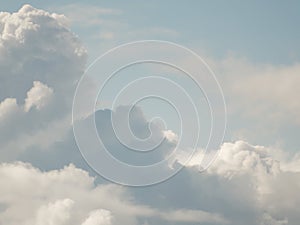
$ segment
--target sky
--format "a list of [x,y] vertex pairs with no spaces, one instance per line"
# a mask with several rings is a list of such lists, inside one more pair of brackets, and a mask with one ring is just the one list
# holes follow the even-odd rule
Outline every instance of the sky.
[[300,46],[299,13],[300,5],[298,1],[181,1],[65,1],[12,1],[0,2],[0,213],[0,224],[11,225],[166,225],[170,224],[237,225],[299,225],[300,156],[299,150],[300,106]]

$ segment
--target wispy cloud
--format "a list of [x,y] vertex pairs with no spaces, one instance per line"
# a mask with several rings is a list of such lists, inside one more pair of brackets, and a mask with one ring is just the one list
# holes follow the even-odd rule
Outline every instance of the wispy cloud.
[[109,20],[104,17],[114,16],[118,16],[122,14],[123,13],[121,9],[108,8],[92,5],[77,3],[73,3],[75,4],[71,4],[60,7],[55,7],[50,10],[53,10],[62,13],[68,17],[72,24],[73,23],[77,23],[82,25],[83,26],[87,26],[102,25],[107,22],[111,23],[115,23],[114,22],[113,20]]

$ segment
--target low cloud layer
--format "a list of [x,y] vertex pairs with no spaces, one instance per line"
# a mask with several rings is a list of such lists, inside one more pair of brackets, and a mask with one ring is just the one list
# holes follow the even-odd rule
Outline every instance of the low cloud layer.
[[[149,188],[133,189],[111,184],[103,184],[99,183],[85,171],[70,165],[60,170],[54,170],[43,172],[29,164],[19,162],[0,164],[0,190],[2,194],[0,198],[1,209],[0,216],[0,222],[7,224],[41,224],[44,218],[48,218],[42,224],[80,224],[84,225],[119,224],[122,220],[122,224],[141,224],[141,221],[145,221],[149,224],[176,224],[199,223],[222,224],[260,224],[265,225],[296,224],[299,219],[299,211],[297,206],[300,202],[298,195],[300,173],[296,170],[292,170],[290,165],[294,163],[294,159],[285,156],[278,150],[261,146],[254,146],[242,141],[232,143],[224,143],[220,156],[214,164],[205,173],[199,173],[195,164],[187,165],[179,175],[170,180],[163,183]],[[183,193],[187,201],[178,201]],[[180,192],[175,191],[180,188]]]
[[67,225],[71,224],[94,225],[125,224],[131,225],[138,224],[139,219],[151,219],[156,218],[163,221],[182,222],[202,222],[221,223],[226,221],[223,217],[215,213],[211,213],[199,210],[175,209],[158,209],[136,203],[133,196],[129,193],[127,189],[118,185],[109,184],[107,185],[94,185],[95,179],[83,170],[79,169],[72,165],[67,166],[61,170],[54,170],[47,172],[43,172],[31,165],[18,162],[11,164],[1,164],[0,169],[0,179],[1,177],[0,191],[1,195],[0,202],[4,209],[0,213],[0,222],[5,224],[12,225],[18,224],[23,225],[32,224]]

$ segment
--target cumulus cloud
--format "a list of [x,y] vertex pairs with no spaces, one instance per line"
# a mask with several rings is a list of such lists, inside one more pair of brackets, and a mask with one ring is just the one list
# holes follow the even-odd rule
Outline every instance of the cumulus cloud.
[[222,176],[231,177],[238,174],[249,173],[253,173],[257,172],[260,173],[275,174],[275,175],[279,173],[280,169],[279,161],[278,161],[271,157],[271,150],[263,146],[255,146],[251,145],[246,142],[242,141],[238,141],[234,143],[224,143],[221,148],[221,153],[217,159],[208,170],[209,173],[216,173]]
[[[189,198],[189,204],[209,206],[212,211],[221,213],[230,219],[230,224],[240,224],[243,220],[243,224],[294,224],[298,224],[300,210],[297,206],[300,202],[298,192],[300,185],[299,180],[300,176],[298,154],[295,155],[274,147],[268,147],[257,145],[252,145],[244,141],[237,141],[232,143],[224,143],[221,148],[220,155],[207,171],[200,174],[198,172],[199,166],[203,157],[203,151],[198,151],[186,167],[188,174],[183,178],[189,177],[185,184],[191,183],[189,187],[181,187],[183,192],[187,190],[191,193],[198,193],[198,197],[193,197]],[[225,205],[231,205],[227,209]],[[182,162],[179,157],[178,162]]]
[[300,213],[297,206],[300,202],[298,195],[300,173],[288,166],[295,158],[287,159],[276,148],[252,145],[243,141],[238,141],[234,143],[224,143],[220,156],[212,166],[205,173],[199,173],[194,169],[196,164],[187,165],[184,171],[165,183],[145,189],[130,189],[116,185],[99,184],[95,186],[95,179],[83,170],[71,165],[59,170],[54,170],[43,172],[28,164],[20,163],[0,164],[0,193],[4,193],[0,198],[0,203],[6,208],[0,212],[0,222],[7,222],[4,224],[24,224],[33,223],[46,214],[55,221],[59,221],[63,224],[120,224],[138,224],[142,221],[148,220],[148,224],[155,224],[176,223],[180,224],[193,223],[228,224],[238,225],[242,222],[247,225],[258,224],[297,224]]
[[91,212],[90,211],[89,217],[81,224],[84,225],[111,225],[112,223],[112,216],[110,211],[102,209],[97,209],[99,210],[95,210]]
[[5,117],[9,117],[13,116],[14,113],[19,112],[26,113],[33,107],[34,107],[38,110],[40,110],[46,106],[50,101],[53,94],[53,89],[44,84],[39,81],[35,81],[33,82],[33,86],[27,93],[27,97],[25,100],[24,106],[18,105],[17,100],[16,98],[7,98],[0,102],[0,117],[5,120]]
[[11,225],[19,224],[22,225],[34,224],[63,225],[75,224],[92,225],[125,224],[131,225],[137,224],[139,218],[156,218],[162,220],[177,222],[209,222],[213,223],[226,221],[222,216],[199,210],[174,209],[170,210],[153,208],[136,202],[129,192],[124,187],[110,184],[94,185],[95,178],[88,175],[88,173],[71,165],[59,170],[55,170],[43,172],[29,164],[20,163],[0,164],[0,203],[5,206],[5,210],[0,211],[0,223]]
[[[234,142],[226,142],[222,144],[217,158],[207,170],[206,172],[210,174],[215,174],[229,179],[235,176],[243,175],[264,174],[275,176],[283,172],[292,172],[296,173],[299,172],[299,154],[293,154],[274,147],[269,147],[258,145],[254,145],[242,140]],[[189,162],[184,166],[189,167],[196,167],[201,166],[201,162],[203,159],[205,152],[203,149],[198,149]],[[176,162],[183,163],[186,157],[182,150],[178,155]]]
[[18,111],[18,107],[17,102],[15,98],[6,98],[4,101],[0,102],[0,118],[3,119],[6,117],[13,116],[11,115],[15,114],[13,113]]
[[45,225],[64,225],[69,220],[70,216],[70,211],[74,203],[75,202],[69,199],[64,199],[62,200],[57,200],[56,202],[47,204],[48,205],[42,206],[40,207],[37,212],[36,225],[44,224]]
[[[14,13],[0,12],[0,57],[1,77],[0,92],[0,118],[1,120],[0,131],[2,135],[0,139],[1,155],[1,160],[11,160],[21,152],[36,145],[42,149],[46,145],[40,145],[36,138],[37,136],[46,138],[47,132],[43,136],[43,132],[55,128],[57,123],[64,125],[59,127],[59,130],[53,130],[54,135],[57,132],[61,135],[70,129],[71,118],[70,114],[71,110],[73,96],[77,81],[81,76],[84,70],[86,59],[86,51],[75,34],[71,32],[64,16],[38,9],[28,5],[24,5],[20,10]],[[49,139],[48,144],[51,144],[50,140],[56,142],[57,138]],[[13,143],[19,143],[15,146]]]
[[27,92],[27,97],[25,100],[25,110],[27,113],[30,109],[30,108],[34,106],[38,110],[39,110],[44,107],[50,101],[53,94],[53,89],[50,88],[46,85],[38,81],[34,81],[33,83],[33,87]]

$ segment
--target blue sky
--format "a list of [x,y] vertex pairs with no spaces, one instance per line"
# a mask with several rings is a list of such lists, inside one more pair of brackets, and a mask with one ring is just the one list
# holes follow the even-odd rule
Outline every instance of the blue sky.
[[[252,61],[260,63],[291,64],[298,61],[300,57],[299,52],[299,42],[300,34],[297,21],[300,21],[299,10],[300,6],[298,1],[289,1],[288,3],[281,1],[251,1],[247,2],[233,1],[197,1],[179,2],[175,4],[173,1],[149,1],[147,2],[135,1],[126,2],[122,1],[89,1],[88,5],[98,7],[117,9],[121,11],[121,15],[113,16],[107,16],[107,19],[115,20],[128,26],[127,32],[140,29],[145,30],[153,28],[163,28],[172,30],[179,34],[174,37],[168,37],[169,40],[177,42],[191,48],[199,48],[207,52],[215,57],[223,57],[229,54],[235,54],[241,57],[246,57]],[[62,12],[65,4],[83,4],[79,1],[60,1],[60,3],[50,2],[31,1],[31,4],[37,7],[48,9],[59,7]],[[71,24],[75,32],[87,41],[85,44],[92,51],[93,45],[88,41],[88,37],[93,31],[86,29],[81,29],[75,24]],[[1,10],[14,11],[27,1],[6,1],[1,4]],[[117,43],[121,43],[140,39],[139,35],[127,38],[120,33],[117,39]],[[149,30],[148,39],[164,38],[162,34],[152,34]],[[96,30],[100,27],[94,26],[90,28]],[[88,21],[89,15],[85,15]]]

